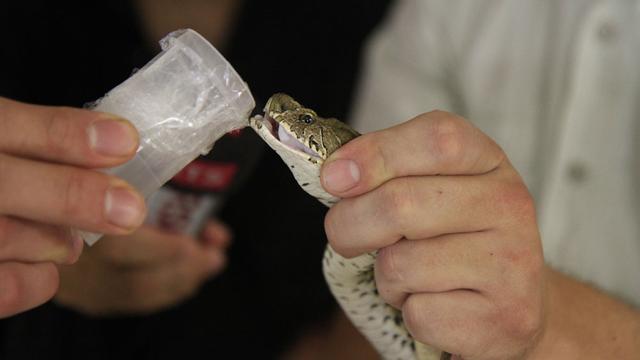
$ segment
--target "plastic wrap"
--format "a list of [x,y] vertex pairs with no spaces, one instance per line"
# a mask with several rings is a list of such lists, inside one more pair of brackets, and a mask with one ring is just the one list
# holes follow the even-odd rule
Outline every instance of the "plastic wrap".
[[[152,194],[197,156],[208,152],[216,141],[227,132],[247,126],[250,113],[255,106],[254,100],[246,84],[221,54],[207,41],[195,31],[188,29],[173,32],[160,41],[162,52],[124,82],[113,89],[95,104],[94,110],[116,114],[132,122],[140,133],[140,145],[134,158],[125,164],[105,171],[125,180],[135,187],[146,198]],[[88,244],[93,244],[100,238],[101,234],[83,233],[83,237]]]

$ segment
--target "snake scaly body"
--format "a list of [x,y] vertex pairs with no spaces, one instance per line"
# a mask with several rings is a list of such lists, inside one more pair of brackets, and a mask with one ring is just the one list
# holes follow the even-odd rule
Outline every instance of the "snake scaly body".
[[[375,253],[367,253],[351,259],[344,258],[327,245],[323,262],[324,275],[334,296],[352,322],[366,337],[384,359],[403,360],[425,360],[448,359],[450,355],[415,341],[404,325],[401,312],[385,303],[377,291],[374,276]],[[319,117],[313,110],[306,108],[287,95],[283,94],[275,94],[269,100],[264,110],[264,116],[253,117],[250,121],[250,125],[267,144],[279,154],[290,169],[300,186],[307,192],[329,207],[336,203],[339,199],[326,192],[320,184],[320,170],[324,161],[338,148],[359,135],[356,131],[336,119]]]

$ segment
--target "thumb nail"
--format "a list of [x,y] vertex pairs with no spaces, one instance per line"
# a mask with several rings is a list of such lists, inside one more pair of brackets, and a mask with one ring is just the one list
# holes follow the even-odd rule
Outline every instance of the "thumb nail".
[[360,179],[360,170],[358,166],[354,161],[346,159],[340,159],[331,162],[325,165],[322,172],[322,182],[325,189],[331,192],[344,192],[356,186]]

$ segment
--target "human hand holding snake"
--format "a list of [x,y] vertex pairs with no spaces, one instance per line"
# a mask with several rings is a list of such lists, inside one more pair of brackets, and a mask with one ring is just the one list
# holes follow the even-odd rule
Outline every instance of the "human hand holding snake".
[[330,209],[325,222],[329,242],[338,253],[348,257],[378,250],[375,268],[376,282],[381,298],[402,312],[406,326],[416,339],[467,359],[511,358],[520,354],[530,346],[542,323],[543,260],[533,204],[526,187],[499,147],[487,137],[461,118],[442,112],[432,112],[392,128],[362,136],[345,145],[329,158],[322,170],[323,186],[331,193],[344,199]]
[[[534,343],[542,328],[544,313],[543,309],[544,265],[533,202],[524,184],[500,148],[490,139],[463,119],[445,112],[426,113],[395,127],[357,137],[341,136],[331,121],[325,124],[315,113],[294,102],[293,106],[267,106],[265,119],[252,120],[252,126],[285,160],[304,189],[331,207],[324,222],[330,245],[324,263],[328,283],[346,313],[385,358],[415,359],[425,353],[427,358],[437,358],[439,352],[430,347],[423,348],[420,343],[427,344],[465,359],[500,359],[521,357]],[[337,134],[337,146],[327,139],[333,131]],[[312,179],[319,175],[322,164],[322,187]],[[318,129],[300,124],[320,124]],[[306,149],[291,141],[295,137]]]

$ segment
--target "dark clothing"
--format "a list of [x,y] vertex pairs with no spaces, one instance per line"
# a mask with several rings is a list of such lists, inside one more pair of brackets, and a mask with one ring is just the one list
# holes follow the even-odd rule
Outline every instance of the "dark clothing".
[[[227,271],[206,284],[198,296],[176,308],[149,316],[112,318],[89,318],[51,303],[0,322],[0,359],[121,359],[196,358],[251,358],[274,359],[306,328],[323,323],[337,308],[322,279],[320,261],[325,244],[323,220],[326,209],[299,188],[289,171],[275,153],[267,149],[251,130],[245,129],[240,136],[226,136],[217,143],[210,155],[197,161],[236,165],[238,169],[229,185],[212,191],[225,199],[217,214],[235,233]],[[0,28],[4,43],[0,47],[0,95],[22,101],[42,104],[79,106],[98,98],[130,75],[132,70],[145,64],[157,52],[146,45],[136,15],[128,1],[81,2],[43,1],[6,1],[0,4]],[[260,109],[270,94],[281,91],[289,93],[322,115],[345,118],[357,74],[362,41],[384,12],[387,1],[264,1],[244,1],[242,13],[225,55],[251,88]],[[190,189],[189,184],[177,183],[176,188],[202,195],[202,189]]]

